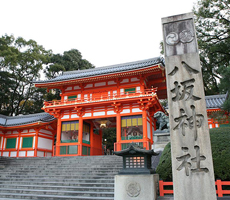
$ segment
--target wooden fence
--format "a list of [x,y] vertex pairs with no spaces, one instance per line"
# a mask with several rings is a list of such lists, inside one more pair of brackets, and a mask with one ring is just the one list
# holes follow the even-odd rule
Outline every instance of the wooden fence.
[[[216,193],[218,197],[223,197],[223,195],[230,195],[230,190],[223,190],[223,187],[221,186],[226,186],[226,185],[230,186],[230,181],[224,181],[218,180],[215,182],[216,188]],[[173,189],[167,190],[169,189],[164,189],[164,186],[173,186],[173,182],[165,182],[162,180],[160,180],[159,183],[159,194],[160,196],[164,196],[166,194],[173,194]]]

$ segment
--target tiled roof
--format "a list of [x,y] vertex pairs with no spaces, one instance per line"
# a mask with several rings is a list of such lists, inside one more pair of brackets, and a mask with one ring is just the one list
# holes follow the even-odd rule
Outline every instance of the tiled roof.
[[206,103],[206,107],[207,109],[210,108],[221,108],[221,107],[225,101],[227,96],[227,94],[222,94],[224,95],[217,95],[205,96]]
[[51,115],[47,113],[35,113],[37,114],[33,114],[18,116],[8,116],[0,115],[0,126],[9,127],[22,125],[29,124],[37,122],[49,122],[55,120],[55,118]]
[[160,64],[164,65],[164,59],[161,57],[156,57],[154,58],[144,60],[126,63],[108,66],[102,67],[98,67],[91,69],[81,70],[64,72],[62,75],[57,77],[53,79],[40,81],[34,81],[34,83],[42,83],[57,82],[67,80],[78,79],[82,78],[95,76],[114,73],[120,72],[124,72],[132,70],[144,68],[153,65]]

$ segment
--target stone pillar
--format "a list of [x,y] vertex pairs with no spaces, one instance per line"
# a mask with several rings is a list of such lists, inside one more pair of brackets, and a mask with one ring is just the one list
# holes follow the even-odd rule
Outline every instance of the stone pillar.
[[174,191],[174,200],[216,200],[216,196],[210,139],[209,132],[204,92],[203,82],[194,25],[193,18],[193,12],[185,14],[163,18],[162,20],[164,44],[167,84],[167,90],[169,110],[171,142],[172,164]]

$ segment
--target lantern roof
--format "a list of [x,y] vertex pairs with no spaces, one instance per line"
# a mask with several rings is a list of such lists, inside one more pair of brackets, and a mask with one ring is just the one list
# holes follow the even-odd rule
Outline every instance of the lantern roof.
[[139,148],[138,146],[133,143],[131,143],[129,147],[126,149],[119,151],[114,152],[114,154],[118,156],[131,155],[145,155],[156,156],[159,154],[153,151],[155,150],[148,150]]

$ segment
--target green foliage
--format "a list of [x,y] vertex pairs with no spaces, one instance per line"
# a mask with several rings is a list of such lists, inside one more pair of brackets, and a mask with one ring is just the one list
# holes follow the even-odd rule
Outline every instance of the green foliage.
[[44,66],[47,78],[53,78],[59,75],[64,71],[87,69],[93,67],[87,60],[83,59],[80,52],[75,49],[69,51],[65,51],[63,55],[57,54],[53,55],[51,51],[45,50],[42,46],[37,44],[34,40],[26,40],[21,37],[15,38],[12,36],[5,35],[0,38],[0,114],[9,115],[27,114],[41,112],[42,110],[44,99],[49,101],[55,99],[60,99],[60,90],[55,90],[52,92],[47,93],[45,89],[35,88],[33,84],[33,80],[40,78],[40,73]]
[[203,73],[204,83],[206,94],[217,94],[220,92],[218,84],[218,80],[220,80],[222,75],[219,69],[221,67],[226,68],[230,68],[230,27],[230,7],[229,0],[198,0],[197,5],[193,10],[195,15],[195,24],[196,26],[198,43],[200,51],[200,57],[202,68]]
[[172,173],[171,156],[171,145],[169,142],[165,147],[160,158],[160,160],[158,166],[156,170],[156,173],[159,174],[160,178],[161,179],[165,181],[172,181]]
[[[230,143],[229,145],[230,137],[230,128],[228,127],[220,127],[222,128],[218,128],[210,129],[210,136],[212,148],[213,162],[215,175],[215,179],[228,180],[229,182],[230,178]],[[164,181],[172,181],[172,174],[171,159],[170,142],[165,148],[160,159],[160,161],[156,171]]]
[[33,79],[39,78],[42,66],[48,63],[49,57],[51,53],[50,51],[46,51],[43,47],[39,45],[33,40],[29,40],[27,41],[21,37],[16,38],[16,39],[12,36],[5,35],[0,38],[0,63],[1,69],[0,73],[1,78],[1,82],[5,82],[1,86],[2,92],[4,92],[2,97],[0,99],[0,113],[8,115],[17,115],[21,113],[26,114],[28,113],[25,108],[29,106],[32,111],[34,106],[37,102],[32,102],[34,93],[37,89],[33,85]]
[[46,77],[50,79],[59,76],[63,71],[67,71],[80,70],[94,68],[94,66],[88,61],[84,59],[82,59],[82,56],[80,52],[76,49],[72,49],[68,51],[65,51],[63,55],[57,54],[52,55],[50,59],[50,63],[51,62],[46,68],[44,71],[46,75]]
[[229,145],[230,137],[230,128],[228,127],[220,127],[222,128],[211,129],[210,131],[211,135],[211,143],[212,147],[213,161],[215,176],[216,179],[227,180],[229,181],[230,179],[230,143]]
[[230,86],[229,88],[230,84],[230,66],[226,67],[228,68],[222,67],[221,68],[220,66],[219,71],[222,77],[221,81],[219,87],[220,85],[220,88],[221,92],[226,93],[227,91],[228,95],[227,98],[223,105],[223,110],[228,111],[226,112],[230,113]]

